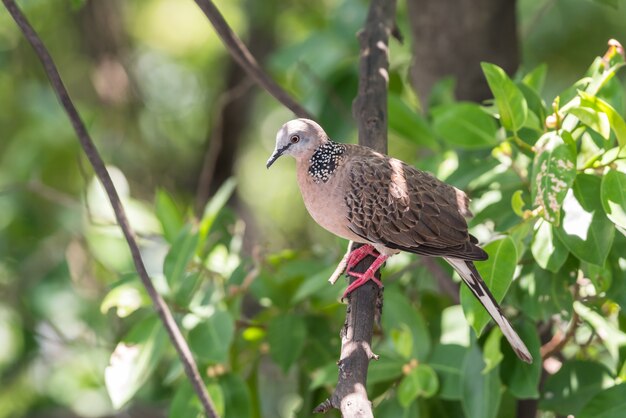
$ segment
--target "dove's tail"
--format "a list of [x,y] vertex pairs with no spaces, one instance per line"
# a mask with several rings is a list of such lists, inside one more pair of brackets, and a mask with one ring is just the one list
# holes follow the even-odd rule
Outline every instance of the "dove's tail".
[[472,261],[470,261],[454,258],[444,257],[445,260],[456,270],[475,296],[481,303],[500,328],[513,349],[519,358],[528,363],[532,363],[533,359],[526,346],[509,322],[503,314],[498,304],[475,267]]

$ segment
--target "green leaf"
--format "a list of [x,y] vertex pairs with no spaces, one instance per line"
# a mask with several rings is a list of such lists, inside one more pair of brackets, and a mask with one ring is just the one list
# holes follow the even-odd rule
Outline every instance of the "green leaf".
[[[556,273],[552,273],[542,269],[537,266],[529,267],[523,270],[519,282],[520,289],[523,293],[520,308],[525,315],[537,321],[547,321],[556,314],[563,315],[572,312],[572,306],[573,298],[570,288],[569,274]],[[577,263],[577,259],[570,257]],[[565,268],[564,272],[569,271]]]
[[306,324],[302,318],[293,314],[283,314],[272,319],[268,326],[267,336],[270,347],[270,356],[283,370],[285,374],[300,355],[306,339]]
[[449,144],[453,146],[470,149],[490,148],[498,143],[496,136],[497,125],[494,119],[480,108],[477,104],[471,103],[455,103],[453,104],[440,106],[432,110],[433,120],[433,128],[436,134],[442,138]]
[[163,229],[163,233],[166,240],[172,244],[183,226],[183,219],[176,206],[174,201],[168,193],[162,190],[157,190],[155,208],[156,215]]
[[533,90],[537,93],[541,93],[543,88],[547,72],[547,65],[544,63],[539,65],[532,70],[523,77],[522,82]]
[[389,333],[394,346],[396,352],[406,359],[410,358],[413,351],[413,340],[412,333],[409,327],[405,324],[400,324],[400,327],[392,329]]
[[[335,360],[334,362],[329,363],[324,366],[317,369],[313,371],[312,376],[311,382],[308,389],[312,390],[328,385],[338,382],[337,381],[338,368]],[[378,362],[373,362],[370,367],[371,367]],[[370,383],[369,374],[368,376],[368,383]],[[400,364],[400,369],[402,366]],[[383,359],[381,356],[381,360]]]
[[166,256],[164,262],[163,271],[166,277],[168,284],[173,291],[179,287],[187,270],[187,266],[194,256],[199,241],[198,233],[193,229],[191,225],[187,225],[179,234],[175,240],[170,250]]
[[555,132],[550,132],[541,137],[536,144],[537,153],[533,164],[531,188],[533,203],[543,208],[543,217],[554,225],[558,225],[560,221],[560,212],[563,201],[576,176],[576,155],[568,145]]
[[420,396],[427,398],[432,397],[437,391],[439,385],[436,373],[431,367],[425,364],[420,364],[414,368],[403,378],[398,387],[397,392],[398,400],[404,408],[408,408],[415,399]]
[[239,376],[233,373],[229,373],[219,378],[219,384],[223,393],[224,405],[224,417],[227,418],[233,417],[240,418],[252,418],[252,411],[251,407],[252,403],[250,392],[244,380]]
[[579,107],[570,108],[569,113],[577,117],[581,122],[601,135],[604,139],[609,140],[611,129],[609,119],[606,113],[598,111],[588,107],[584,107]]
[[575,301],[573,305],[576,312],[581,318],[591,325],[598,335],[602,336],[602,342],[615,361],[619,361],[619,348],[626,345],[626,333],[622,332],[617,325],[610,322],[607,318],[588,307],[581,302]]
[[518,87],[523,94],[529,110],[527,119],[524,126],[539,132],[543,132],[547,112],[545,104],[537,92],[530,87],[523,83],[516,83]]
[[[477,269],[496,300],[500,303],[505,295],[513,278],[517,262],[517,251],[513,241],[510,237],[506,237],[489,243],[484,249],[489,255],[489,260],[474,263]],[[471,292],[467,286],[463,286],[461,290],[461,300],[465,316],[474,329],[477,335],[480,335],[490,319],[489,314]]]
[[390,397],[383,400],[375,410],[377,418],[419,418],[420,416],[419,404],[417,401],[412,403],[408,408],[404,408],[399,402],[397,397]]
[[450,400],[460,400],[462,396],[461,378],[464,361],[465,356],[467,352],[467,348],[459,345],[447,344],[440,344],[434,347],[432,355],[429,361],[429,365],[436,371],[439,379],[440,385],[439,398]]
[[487,338],[487,339],[483,348],[483,358],[485,363],[485,367],[481,373],[485,374],[489,372],[499,365],[504,357],[501,350],[501,341],[503,335],[499,327],[494,327]]
[[105,384],[114,408],[119,409],[129,401],[151,376],[159,361],[167,344],[167,335],[157,317],[153,316],[136,324],[116,347],[111,356],[109,365],[105,370]]
[[535,361],[531,364],[520,361],[514,353],[509,344],[505,344],[504,349],[505,357],[500,368],[500,374],[503,382],[508,388],[509,392],[519,399],[535,399],[539,398],[539,393],[538,388],[542,370],[542,365],[540,351],[541,343],[534,324],[530,322],[523,322],[515,328],[528,348]]
[[132,278],[122,280],[114,286],[104,298],[101,304],[100,309],[103,314],[107,313],[111,308],[115,308],[117,316],[121,318],[127,317],[141,307],[150,305],[151,301],[137,276],[130,277]]
[[623,418],[626,410],[626,383],[622,383],[599,393],[590,400],[583,408],[577,418]]
[[581,98],[581,107],[588,107],[599,113],[604,113],[608,118],[611,128],[615,134],[618,142],[621,147],[626,146],[626,122],[618,112],[607,102],[599,98],[585,92],[579,91],[578,93]]
[[[169,410],[168,417],[173,418],[185,417],[194,418],[201,418],[205,417],[204,409],[197,395],[188,380],[184,380],[177,389],[172,400]],[[219,416],[224,416],[224,396],[220,387],[218,384],[213,383],[206,386],[212,401]]]
[[493,64],[482,62],[481,66],[491,90],[494,96],[496,105],[498,108],[502,125],[505,129],[515,132],[519,131],[524,125],[528,116],[528,106],[523,94],[508,76],[503,69]]
[[390,131],[394,132],[400,136],[416,144],[426,146],[432,149],[439,149],[439,145],[434,138],[426,121],[417,111],[413,109],[398,95],[390,92],[388,96],[388,122]]
[[413,340],[411,357],[421,361],[425,361],[430,351],[430,344],[431,338],[422,315],[417,309],[410,305],[409,301],[405,295],[395,290],[391,290],[385,292],[385,313],[382,318],[383,329],[390,333],[393,329],[402,330],[403,326],[407,326],[411,333]]
[[521,190],[517,190],[513,195],[511,199],[511,204],[512,208],[516,215],[523,217],[523,209],[525,204],[523,198],[522,199],[523,191]]
[[605,215],[600,199],[601,179],[597,176],[586,174],[578,174],[572,188],[565,198],[563,206],[563,222],[556,231],[556,235],[573,254],[580,259],[599,266],[603,266],[614,239],[615,229],[612,223]]
[[200,242],[204,242],[217,216],[221,210],[226,204],[234,192],[236,185],[236,180],[231,177],[223,183],[217,191],[209,201],[205,207],[199,229]]
[[478,347],[474,346],[465,357],[461,381],[462,389],[462,395],[461,404],[467,418],[495,418],[497,414],[501,398],[501,384],[499,376],[499,368],[496,368],[485,374],[481,373],[485,366],[482,355]]
[[[381,356],[380,359],[370,363],[368,370],[367,382],[369,386],[376,383],[392,381],[395,380],[402,375],[402,367],[407,362],[387,356]],[[336,363],[333,363],[333,379],[330,383],[336,383],[337,379],[337,367]]]
[[601,197],[602,205],[609,219],[615,224],[623,228],[626,228],[626,174],[622,172],[614,170],[610,170],[602,177],[601,190]]
[[599,393],[605,388],[613,384],[613,378],[606,366],[596,362],[576,360],[571,360],[564,363],[560,370],[555,374],[548,377],[543,388],[542,397],[540,404],[541,409],[553,411],[560,415],[577,415],[581,410],[595,395]]
[[558,272],[561,267],[565,262],[569,254],[569,252],[562,242],[556,238],[553,226],[547,221],[540,219],[536,224],[533,239],[531,245],[531,251],[538,265],[542,268],[552,272]]
[[216,363],[224,363],[228,362],[229,349],[234,337],[235,325],[234,319],[228,311],[222,310],[216,310],[211,316],[205,319],[194,327],[189,333],[189,345],[194,354],[206,361]]

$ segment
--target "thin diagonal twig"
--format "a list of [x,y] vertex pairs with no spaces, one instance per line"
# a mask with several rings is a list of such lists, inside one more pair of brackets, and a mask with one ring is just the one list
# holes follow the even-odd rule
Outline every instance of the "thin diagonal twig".
[[223,43],[235,61],[264,89],[295,114],[299,117],[313,119],[312,115],[302,106],[297,102],[281,87],[265,73],[249,50],[232,30],[227,23],[219,10],[211,0],[195,0],[196,3],[210,21]]
[[166,303],[157,291],[148,275],[137,244],[134,231],[130,225],[121,201],[102,159],[66,89],[55,64],[46,47],[19,8],[14,0],[2,0],[5,6],[35,51],[43,66],[53,89],[68,116],[80,143],[98,178],[104,187],[113,209],[118,223],[128,244],[136,270],[152,301],[154,308],[166,329],[184,367],[186,373],[193,387],[200,399],[207,415],[211,418],[217,418],[218,414],[202,380],[190,350]]

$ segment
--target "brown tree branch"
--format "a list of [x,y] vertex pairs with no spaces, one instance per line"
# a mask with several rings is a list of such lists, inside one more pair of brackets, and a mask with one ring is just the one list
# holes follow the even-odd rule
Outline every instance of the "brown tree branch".
[[164,325],[179,356],[189,380],[200,399],[207,415],[212,418],[218,417],[213,403],[200,376],[197,366],[177,324],[164,300],[156,290],[146,270],[135,238],[135,234],[129,222],[119,197],[103,161],[65,87],[55,64],[47,49],[37,34],[16,4],[14,0],[2,0],[5,6],[33,48],[36,54],[42,63],[54,91],[67,114],[76,133],[81,146],[94,169],[96,175],[102,184],[107,194],[119,225],[128,244],[136,270],[152,301],[155,310]]
[[313,119],[313,116],[302,106],[298,103],[281,87],[265,73],[256,60],[245,45],[232,30],[213,2],[210,0],[195,0],[196,3],[210,21],[227,50],[236,62],[264,89],[295,114],[299,117]]
[[[372,0],[364,28],[358,35],[360,44],[359,89],[358,94],[353,104],[353,115],[357,122],[360,145],[367,146],[385,154],[387,147],[387,97],[389,61],[388,56],[388,48],[389,38],[395,26],[396,0]],[[315,408],[314,412],[325,412],[332,408],[340,409],[344,418],[363,417],[373,417],[372,407],[366,392],[367,373],[370,360],[379,358],[371,350],[371,344],[374,324],[380,316],[382,308],[382,292],[374,283],[370,282],[354,291],[349,297],[346,319],[341,332],[342,342],[341,355],[338,363],[339,369],[338,383],[331,397]],[[355,267],[355,271],[363,272],[374,262],[374,257],[368,256]]]

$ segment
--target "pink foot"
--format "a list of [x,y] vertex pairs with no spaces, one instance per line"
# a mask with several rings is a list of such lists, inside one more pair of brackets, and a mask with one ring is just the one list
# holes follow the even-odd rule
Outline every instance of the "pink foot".
[[353,268],[361,261],[367,256],[370,255],[378,258],[379,254],[371,244],[367,244],[359,247],[351,252],[347,261],[347,265],[346,270],[348,274],[352,268]]
[[[383,288],[383,284],[379,279],[374,276],[376,272],[388,258],[388,256],[380,254],[370,245],[365,245],[355,250],[350,254],[346,271],[346,274],[358,278],[348,286],[343,295],[342,299],[347,297],[347,295],[366,283],[371,280],[381,288]],[[368,255],[374,256],[377,258],[364,273],[359,273],[351,271],[360,261]]]

